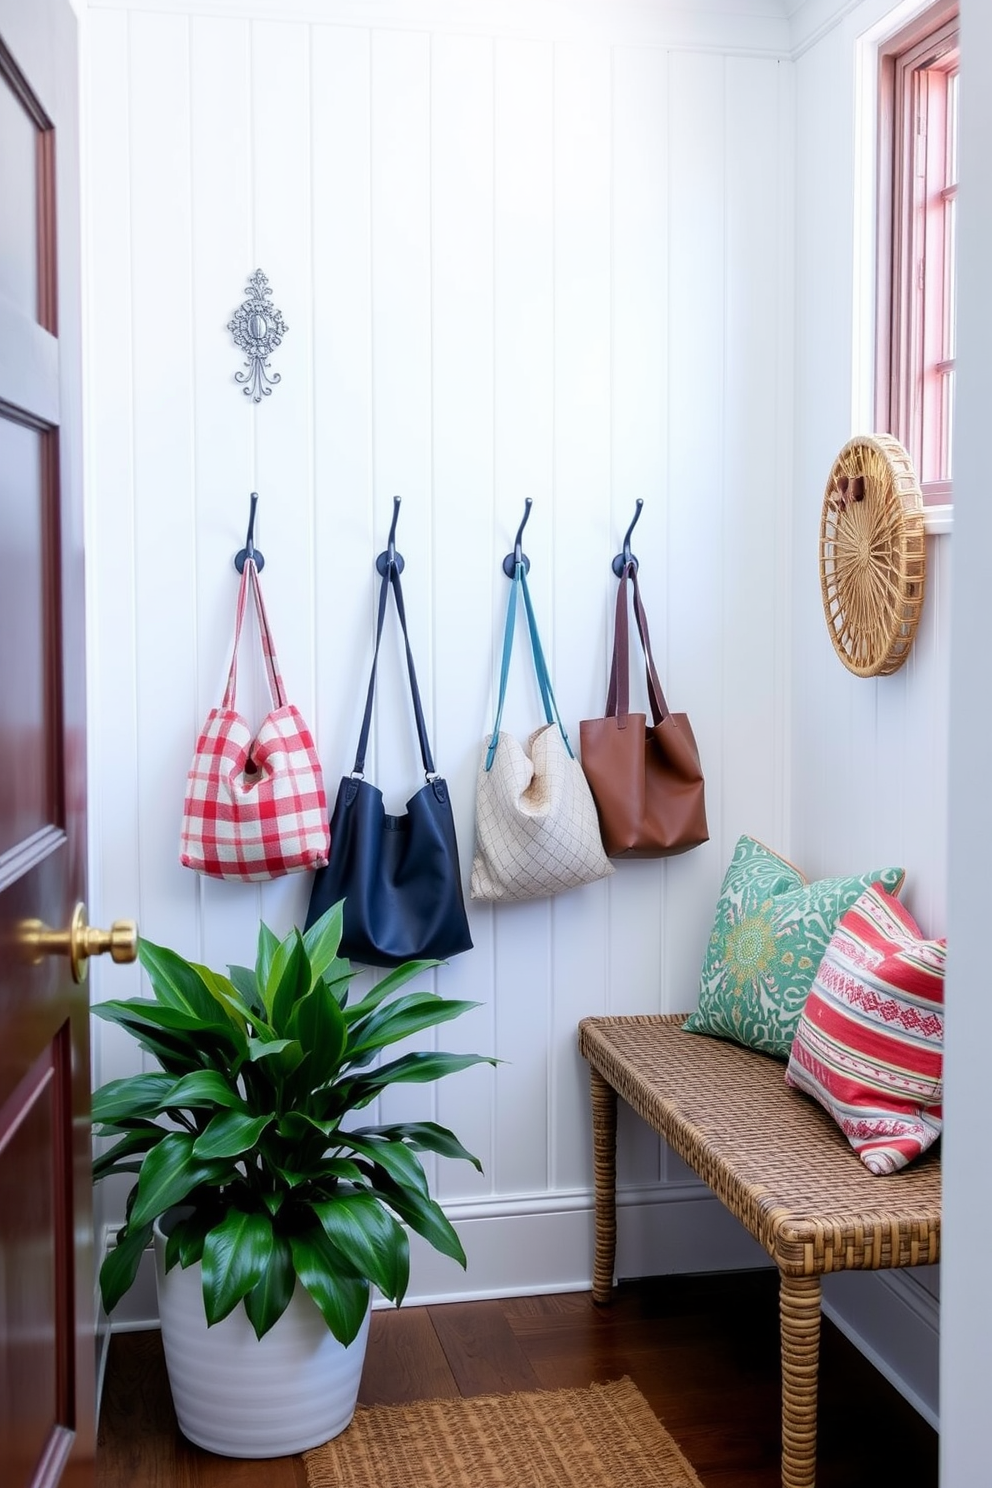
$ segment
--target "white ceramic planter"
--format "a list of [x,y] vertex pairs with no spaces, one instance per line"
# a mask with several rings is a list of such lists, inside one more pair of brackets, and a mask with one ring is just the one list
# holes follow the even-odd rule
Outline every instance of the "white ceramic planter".
[[157,1221],[154,1232],[157,1285],[164,1352],[179,1427],[190,1441],[215,1453],[242,1458],[265,1458],[297,1453],[327,1441],[345,1429],[354,1414],[368,1339],[369,1312],[355,1341],[347,1349],[334,1338],[308,1294],[299,1284],[289,1307],[272,1329],[259,1341],[241,1305],[224,1320],[208,1328],[204,1311],[200,1265],[165,1273],[165,1234]]

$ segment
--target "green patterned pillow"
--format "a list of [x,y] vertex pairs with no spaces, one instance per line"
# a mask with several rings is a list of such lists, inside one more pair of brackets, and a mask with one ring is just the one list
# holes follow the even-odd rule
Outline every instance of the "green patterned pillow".
[[838,921],[868,887],[875,883],[896,894],[905,878],[903,868],[880,868],[858,876],[830,878],[811,883],[792,865],[753,838],[741,836],[724,879],[701,972],[698,1007],[683,1026],[688,1031],[726,1038],[787,1060],[805,1000]]

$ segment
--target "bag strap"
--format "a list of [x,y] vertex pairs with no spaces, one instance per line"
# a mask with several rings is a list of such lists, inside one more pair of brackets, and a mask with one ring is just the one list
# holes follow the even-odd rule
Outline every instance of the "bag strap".
[[634,611],[645,660],[646,681],[653,724],[658,725],[670,711],[663,693],[652,653],[647,620],[639,590],[636,563],[632,561],[624,565],[617,591],[613,654],[605,716],[625,718],[629,715],[629,658],[628,581],[632,584]]
[[436,776],[436,772],[430,747],[409,637],[398,567],[394,561],[387,564],[383,573],[378,605],[375,645],[365,708],[353,773],[357,777],[363,777],[369,738],[380,648],[388,596],[392,589],[405,644],[407,667],[423,766],[426,778],[430,781]]
[[271,697],[276,709],[285,706],[285,693],[263,599],[256,565],[253,559],[247,557],[243,567],[237,602],[235,632],[231,663],[222,705],[225,710],[233,710],[235,706],[238,654],[248,595],[251,594],[259,629]]
[[558,710],[532,604],[523,563],[518,561],[515,566],[506,617],[500,675],[497,710],[485,761],[485,769],[490,771],[495,757],[506,694],[514,634],[518,594],[522,594],[528,625],[533,661],[546,721],[557,725],[569,756],[575,757]]

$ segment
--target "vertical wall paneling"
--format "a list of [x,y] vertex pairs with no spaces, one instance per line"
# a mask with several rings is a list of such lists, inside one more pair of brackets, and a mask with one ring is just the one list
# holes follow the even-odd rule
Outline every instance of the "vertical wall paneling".
[[[488,544],[480,554],[491,596],[486,686],[471,741],[475,760],[493,722],[503,627],[510,585],[501,568],[529,497],[534,503],[522,546],[531,560],[535,601],[545,618],[549,588],[553,501],[554,400],[554,54],[550,44],[496,39],[494,52],[493,344],[494,350],[494,508]],[[551,909],[547,900],[533,903],[476,909],[472,923],[487,934],[492,962],[491,992],[496,1032],[495,1052],[505,1061],[494,1080],[493,1177],[498,1191],[521,1194],[548,1191],[548,1090],[550,1054],[547,1036]],[[525,630],[518,627],[503,730],[523,739],[541,718]]]
[[[546,638],[559,705],[577,752],[579,718],[598,711],[605,644],[601,595],[609,575],[611,304],[611,58],[607,48],[562,43],[556,47],[554,84],[555,250],[554,606],[553,627]],[[605,1007],[608,968],[609,882],[600,881],[554,901],[549,1042],[550,1177],[553,1188],[580,1187],[588,1174],[588,1072],[575,1052],[575,1027],[581,1015]],[[582,510],[589,514],[585,522],[575,520]]]
[[[786,100],[776,57],[740,53],[735,21],[707,23],[705,49],[640,42],[632,31],[573,27],[538,0],[524,32],[508,33],[502,7],[485,3],[465,26],[366,27],[331,1],[265,20],[249,2],[212,15],[106,2],[92,15],[89,67],[91,679],[95,881],[110,915],[138,911],[145,934],[218,965],[251,959],[259,914],[279,933],[304,917],[308,876],[255,887],[201,880],[177,864],[180,798],[197,729],[223,687],[250,490],[258,490],[264,589],[288,689],[315,730],[331,801],[353,761],[373,641],[377,572],[396,493],[411,636],[437,764],[451,786],[466,889],[473,849],[475,776],[492,713],[509,584],[501,569],[528,496],[535,503],[524,541],[537,612],[568,734],[604,709],[616,582],[610,566],[639,495],[646,505],[634,540],[666,694],[697,726],[709,786],[713,843],[681,859],[620,864],[611,879],[546,901],[469,908],[476,948],[427,976],[437,990],[481,1005],[431,1038],[440,1046],[494,1053],[503,1063],[383,1095],[378,1116],[440,1119],[482,1157],[486,1171],[432,1161],[432,1177],[467,1245],[469,1274],[416,1246],[411,1298],[570,1288],[589,1282],[591,1170],[587,1071],[576,1056],[576,1021],[588,1012],[688,1007],[726,855],[738,830],[776,820],[785,747],[780,648],[752,636],[738,656],[748,590],[762,589],[754,627],[786,631],[790,574],[756,532],[778,532],[784,478],[763,469],[762,451],[788,449],[788,359],[768,349],[787,340],[791,312],[784,259],[791,236]],[[628,1115],[622,1143],[621,1257],[630,1270],[747,1260],[675,1163],[661,1185],[658,1142]],[[399,812],[422,778],[398,630],[390,613],[367,772]],[[271,364],[283,379],[257,407],[233,383],[242,359],[226,327],[254,268],[266,272],[289,329]],[[523,739],[542,717],[527,646],[519,631],[503,727]],[[103,1078],[129,1069],[135,1054],[98,1026],[96,1059]],[[268,706],[262,670],[245,666],[244,711],[258,719]]]
[[[639,583],[655,639],[664,636],[666,577],[665,529],[668,380],[668,55],[664,50],[616,47],[612,58],[612,174],[611,521],[597,557],[597,571],[604,579],[603,670],[592,699],[592,717],[604,712],[615,616],[616,581],[611,566],[640,498],[645,502],[632,539],[632,551],[639,560]],[[619,861],[609,888],[609,948],[605,1010],[619,1014],[657,1011],[662,1005],[663,904],[667,874],[663,861]],[[647,1182],[658,1173],[658,1141],[643,1122],[626,1118],[618,1151],[620,1184]],[[631,614],[631,708],[648,713],[643,661]]]
[[[86,214],[88,271],[86,372],[87,464],[87,599],[89,707],[98,723],[89,727],[99,743],[90,751],[89,814],[91,837],[90,916],[98,924],[139,913],[135,896],[140,800],[138,733],[134,699],[137,672],[136,635],[137,592],[132,556],[134,552],[131,292],[129,168],[129,27],[126,13],[103,13],[91,19],[88,144],[106,165],[93,181]],[[134,1041],[110,1024],[94,1035],[94,1071],[97,1082],[121,1076],[134,1064]],[[92,970],[91,995],[96,1002],[110,995],[136,995],[141,984],[136,968],[112,968],[112,987],[99,960]]]
[[[210,709],[221,702],[231,652],[235,604],[239,580],[232,558],[244,544],[250,493],[257,485],[254,432],[256,411],[235,382],[235,374],[244,370],[244,356],[225,327],[245,295],[248,277],[258,266],[253,220],[252,67],[251,28],[247,22],[195,16],[190,22],[190,74],[193,340],[191,373],[195,519],[193,530],[197,624],[192,647],[185,657],[183,708],[176,707],[170,724],[188,763],[199,730]],[[181,947],[221,970],[231,963],[253,964],[260,891],[198,878],[175,866],[176,876],[195,884],[200,909],[194,942],[192,924]],[[254,624],[248,623],[242,645],[236,702],[245,716],[257,721],[267,707],[264,675],[257,663],[258,644]],[[256,528],[259,550],[266,552],[266,531],[276,534],[269,511],[275,493],[263,488]],[[174,802],[184,783],[180,776],[169,781],[169,796]],[[272,620],[280,642],[279,606]],[[279,557],[263,580],[267,589]],[[203,335],[205,326],[221,333]]]
[[[134,551],[134,470],[130,226],[129,27],[126,13],[108,13],[90,18],[94,60],[86,91],[88,144],[106,163],[106,171],[95,180],[84,207],[85,318],[84,379],[87,599],[87,664],[89,723],[88,819],[90,836],[89,915],[95,925],[138,914],[140,903],[135,897],[141,793],[137,720],[134,702],[137,667],[137,591],[132,559]],[[125,1075],[139,1062],[132,1039],[113,1025],[93,1022],[92,1043],[94,1085]],[[107,967],[98,958],[89,977],[92,1001],[139,994],[140,978],[137,967]],[[129,1185],[115,1180],[94,1195],[94,1219],[98,1227],[122,1215]]]
[[[372,37],[365,29],[315,25],[311,34],[311,208],[313,228],[313,571],[316,694],[314,718],[330,812],[341,781],[353,769],[371,657],[371,624],[378,582],[373,558],[383,545],[382,515],[373,500],[372,243]],[[407,715],[397,713],[396,734]],[[368,1115],[376,1120],[377,1104]]]
[[[742,831],[774,845],[782,810],[776,774],[767,778],[764,789],[754,787],[754,750],[770,748],[775,756],[786,726],[786,700],[776,688],[782,674],[781,653],[788,627],[782,624],[782,602],[777,581],[787,556],[788,516],[777,496],[782,469],[778,446],[784,435],[776,393],[781,383],[781,323],[787,308],[776,301],[775,287],[787,275],[783,251],[773,225],[782,219],[781,180],[773,167],[781,148],[780,63],[773,59],[731,59],[726,62],[725,325],[724,371],[727,389],[748,389],[747,396],[727,397],[723,418],[724,548],[721,601],[724,633],[736,632],[737,645],[723,658],[721,713],[734,724],[723,736],[719,799],[714,799],[712,828],[718,829],[725,856]],[[746,135],[739,127],[745,110],[750,120]]]
[[311,54],[313,278],[314,641],[317,696],[313,721],[331,807],[341,779],[353,766],[369,664],[369,621],[374,601],[374,518],[372,494],[371,201],[370,123],[371,119],[371,38],[366,30],[320,26],[313,28]]
[[[728,499],[726,433],[733,402],[747,403],[754,384],[748,379],[737,387],[728,384],[726,311],[730,270],[727,260],[728,174],[727,61],[719,56],[681,55],[671,61],[669,95],[671,145],[669,173],[669,380],[665,609],[657,612],[657,647],[670,707],[688,712],[699,747],[706,779],[710,843],[667,862],[662,975],[663,1008],[674,1010],[694,1004],[701,956],[712,918],[712,906],[730,845],[722,827],[728,809],[722,781],[725,752],[738,744],[727,736],[721,703],[731,649],[728,638],[740,636],[741,617],[727,600],[725,583],[734,556],[724,543],[713,545],[713,533],[724,530]],[[755,741],[741,738],[740,745],[754,759]]]
[[332,799],[341,776],[351,769],[358,735],[358,711],[367,679],[369,618],[373,601],[372,427],[370,126],[371,112],[371,38],[366,30],[319,26],[313,29],[311,92],[313,138],[312,151],[314,420],[314,567],[316,669],[318,692],[315,720],[327,787]]
[[[616,583],[611,566],[640,498],[645,503],[632,539],[632,550],[639,562],[638,578],[648,615],[657,626],[664,621],[666,556],[664,543],[668,392],[667,325],[668,299],[668,56],[664,51],[616,48],[613,54],[612,103],[612,180],[611,519],[597,555],[597,573],[604,580],[603,632],[606,638],[602,673],[591,696],[592,717],[604,712],[615,616]],[[660,1005],[658,979],[661,956],[661,917],[657,911],[665,886],[665,868],[659,861],[618,862],[616,879],[610,884],[610,953],[608,973],[608,1009],[618,1013],[654,1012]],[[631,707],[648,712],[643,660],[631,613]]]
[[[266,559],[264,582],[267,609],[274,633],[287,692],[309,722],[315,711],[313,586],[315,582],[313,463],[313,256],[311,200],[310,28],[302,24],[256,21],[251,26],[251,132],[253,159],[253,233],[257,263],[270,279],[273,301],[283,312],[289,330],[271,359],[283,382],[253,410],[257,490],[266,503],[262,546]],[[299,914],[303,901],[299,876],[263,885],[260,895],[263,916],[269,924],[284,923]],[[259,673],[260,715],[268,709],[266,689]]]
[[[428,723],[435,733],[433,627],[430,597],[437,579],[433,551],[435,524],[432,487],[431,402],[432,393],[431,296],[431,71],[430,38],[417,32],[373,32],[371,166],[374,524],[377,552],[385,547],[394,494],[403,498],[396,545],[405,558],[403,588],[409,614],[410,636]],[[398,626],[392,604],[379,665],[370,768],[385,797],[386,811],[399,811],[424,780]],[[428,1086],[406,1086],[383,1093],[379,1103],[381,1119],[434,1119],[434,1091]],[[370,562],[367,580],[376,588],[379,578]]]
[[[466,894],[473,850],[475,781],[489,687],[493,504],[493,382],[494,46],[491,38],[435,37],[431,60],[431,189],[433,565],[433,684],[432,741],[437,763],[451,790]],[[437,1114],[484,1163],[483,1175],[463,1163],[438,1163],[438,1193],[443,1196],[490,1192],[493,1183],[491,1138],[496,1077],[491,1066],[479,1066],[443,1081],[436,1090]],[[479,970],[492,964],[491,916],[473,916],[474,950],[437,972],[438,991],[483,1004],[436,1034],[443,1048],[484,1053],[495,1052],[495,1010],[490,988]]]
[[178,865],[178,840],[183,786],[193,744],[190,732],[198,647],[195,560],[193,333],[191,219],[190,19],[184,16],[135,13],[130,18],[130,219],[135,533],[133,561],[138,593],[135,711],[137,716],[140,804],[137,875],[143,932],[158,942],[190,948],[198,885]]
[[[397,544],[407,563],[403,584],[409,607],[411,636],[421,687],[430,701],[433,686],[431,628],[428,599],[434,579],[432,556],[434,517],[431,501],[431,224],[430,197],[430,40],[422,33],[381,31],[372,34],[371,202],[374,512],[375,551],[384,548],[395,494],[403,498]],[[422,772],[395,620],[390,616],[389,641],[384,644],[377,695],[371,762],[391,809],[400,809]],[[369,582],[374,588],[378,580],[370,563]]]
[[[885,5],[864,0],[799,56],[795,69],[797,174],[796,247],[795,475],[792,508],[792,723],[791,778],[792,857],[811,877],[899,863],[908,871],[903,897],[927,934],[943,934],[946,927],[947,735],[950,541],[946,536],[927,539],[927,597],[913,649],[904,667],[890,677],[862,680],[846,670],[834,653],[823,618],[817,567],[819,518],[826,479],[838,449],[854,434],[871,431],[851,423],[856,390],[872,383],[873,369],[860,363],[871,340],[859,334],[873,287],[861,280],[871,269],[873,246],[855,238],[867,225],[866,213],[856,211],[859,162],[874,154],[874,139],[854,139],[855,121],[870,129],[870,110],[855,108],[857,65],[862,34],[884,22]],[[878,1277],[860,1276],[825,1294],[834,1318],[898,1380],[912,1311],[929,1323],[913,1346],[931,1355],[913,1366],[908,1394],[936,1378],[936,1268],[887,1287]],[[936,1418],[936,1391],[921,1406]]]

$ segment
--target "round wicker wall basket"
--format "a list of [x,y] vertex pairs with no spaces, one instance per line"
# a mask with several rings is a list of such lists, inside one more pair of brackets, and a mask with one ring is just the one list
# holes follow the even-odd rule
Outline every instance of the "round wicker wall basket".
[[890,674],[902,667],[912,647],[924,599],[926,566],[922,495],[912,462],[905,448],[888,433],[853,437],[837,454],[826,485],[821,516],[819,555],[822,600],[828,631],[837,654],[848,669],[862,678]]

